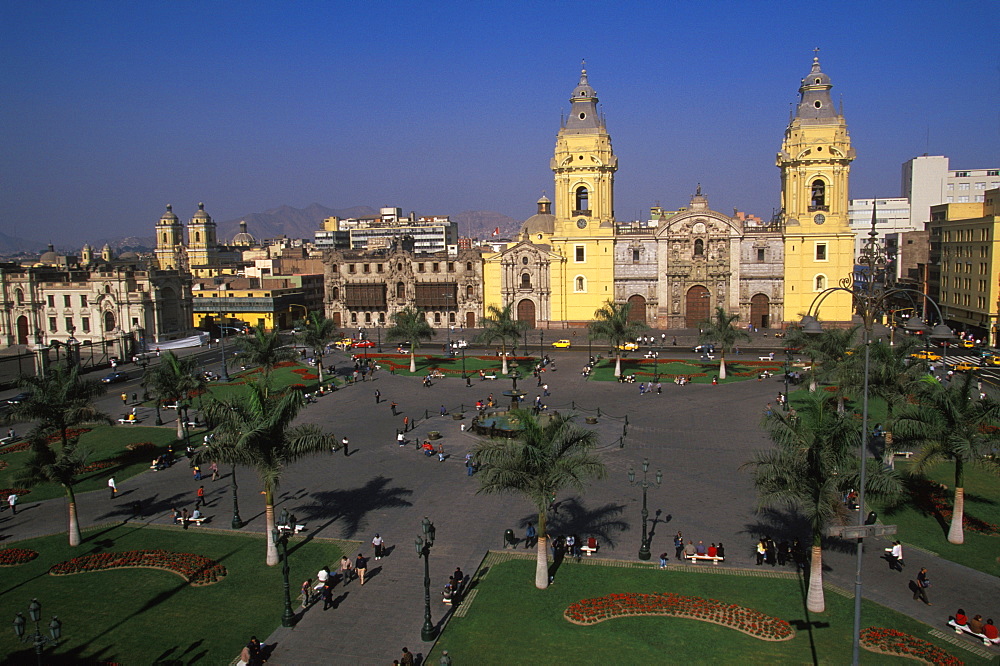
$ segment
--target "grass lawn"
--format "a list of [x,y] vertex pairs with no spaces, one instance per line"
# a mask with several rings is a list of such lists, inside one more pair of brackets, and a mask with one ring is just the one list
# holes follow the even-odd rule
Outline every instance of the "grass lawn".
[[[804,610],[803,591],[798,580],[764,578],[691,572],[660,571],[654,567],[637,569],[563,563],[553,586],[541,592],[533,586],[534,561],[514,559],[495,566],[477,586],[478,592],[466,616],[452,618],[426,663],[436,664],[445,648],[457,663],[500,663],[529,664],[554,661],[553,655],[577,655],[594,664],[715,663],[808,663],[843,664],[851,661],[854,600],[826,591],[826,613],[810,615]],[[746,606],[790,622],[797,633],[793,639],[780,642],[763,641],[722,626],[690,619],[667,617],[631,617],[614,619],[583,627],[565,620],[562,613],[574,601],[611,594],[632,592],[672,592]],[[932,640],[926,625],[866,600],[863,607],[863,626],[879,626],[898,629],[924,640]],[[988,663],[969,652],[944,642],[931,641],[967,663]],[[860,656],[865,663],[913,663],[908,660],[865,652]]]
[[[947,542],[947,534],[950,523],[950,513],[946,520],[937,509],[942,505],[950,510],[953,502],[954,466],[949,463],[941,463],[929,469],[924,477],[907,477],[908,496],[905,503],[897,507],[876,506],[884,523],[897,524],[900,541],[922,547],[950,560],[995,576],[1000,576],[1000,534],[989,535],[969,529],[968,518],[974,518],[996,526],[1000,524],[1000,479],[981,469],[967,467],[965,475],[965,514],[966,518],[965,543],[959,546]],[[941,504],[931,501],[930,488],[926,480],[942,484],[948,488],[940,498]],[[906,476],[912,467],[910,462],[898,461],[895,467]]]
[[[409,373],[410,355],[393,353],[369,353],[368,357],[382,366],[382,371],[392,370],[395,374],[407,376],[423,376],[434,370],[441,370],[446,376],[461,379],[463,363],[461,355],[450,357],[422,354],[418,352],[415,356],[417,373]],[[496,356],[474,355],[467,353],[465,357],[465,368],[468,375],[478,375],[480,370],[499,373],[502,369],[502,359]],[[522,376],[530,377],[532,369],[537,362],[535,357],[529,356],[509,357],[508,364],[516,360],[518,364],[518,370]],[[363,353],[364,350],[357,350],[356,353]]]
[[[658,372],[660,377],[659,381],[666,383],[672,382],[676,376],[686,376],[694,383],[710,383],[719,373],[719,360],[711,361],[669,359],[630,358],[622,358],[621,369],[623,375],[636,375],[636,382],[651,381]],[[756,379],[762,371],[767,370],[777,375],[783,373],[782,364],[778,362],[747,361],[737,357],[726,361],[727,376],[725,380],[717,380],[721,384],[750,379]],[[604,381],[618,381],[614,375],[615,357],[607,357],[600,360],[590,376],[591,380]]]
[[[252,634],[263,640],[280,624],[283,605],[281,566],[269,567],[264,565],[265,544],[261,536],[214,533],[192,528],[185,532],[181,528],[126,525],[85,531],[83,544],[75,549],[68,547],[65,535],[26,540],[13,545],[38,551],[40,556],[27,564],[4,569],[0,592],[0,604],[5,618],[11,619],[17,610],[24,612],[33,596],[42,604],[43,633],[53,613],[63,622],[63,641],[53,652],[46,648],[45,665],[114,662],[128,666],[150,664],[229,664]],[[87,554],[124,551],[135,549],[159,549],[203,555],[221,562],[229,574],[217,584],[194,588],[176,574],[154,569],[123,569],[56,577],[46,574],[50,567],[62,561]],[[304,542],[293,540],[289,559],[294,611],[301,605],[296,600],[300,583],[328,564],[332,570],[342,553],[335,543],[316,540]],[[7,663],[34,663],[31,646],[18,643],[10,627],[0,633],[0,654],[6,655]],[[354,593],[350,586],[336,592]]]
[[[169,444],[176,442],[176,431],[171,427],[119,426],[101,425],[80,436],[80,445],[91,452],[87,463],[100,464],[100,468],[78,475],[79,482],[75,487],[75,492],[85,492],[106,487],[108,477],[114,476],[119,483],[148,469],[154,457],[166,451]],[[15,487],[13,476],[30,455],[30,450],[0,456],[0,460],[9,465],[0,471],[0,489]],[[22,501],[35,501],[65,496],[62,487],[54,484],[42,484],[32,489],[29,497],[23,497]],[[149,441],[153,447],[135,452],[127,452],[126,445]],[[174,450],[183,453],[183,446],[177,446]]]

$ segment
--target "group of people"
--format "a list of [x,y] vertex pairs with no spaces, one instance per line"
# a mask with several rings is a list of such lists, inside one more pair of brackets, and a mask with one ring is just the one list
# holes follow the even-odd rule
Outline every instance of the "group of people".
[[639,394],[642,395],[646,394],[647,392],[651,393],[655,390],[656,394],[662,394],[662,385],[660,382],[656,382],[654,387],[653,381],[647,383],[640,383],[639,390]]
[[442,602],[449,605],[454,603],[458,600],[457,597],[461,594],[465,581],[465,576],[460,567],[457,567],[454,573],[450,576],[446,585],[442,593]]
[[[714,542],[707,546],[700,539],[698,544],[694,544],[692,540],[688,540],[686,546],[682,534],[680,531],[674,536],[675,559],[680,560],[684,558],[692,559],[696,556],[701,556],[725,558],[725,547],[721,541],[717,546]],[[660,554],[660,569],[666,568],[669,558],[669,553],[665,552]]]
[[760,566],[766,564],[773,566],[779,565],[784,566],[790,561],[800,568],[804,569],[806,565],[806,550],[798,539],[794,539],[790,545],[784,538],[777,543],[768,536],[763,536],[755,546],[756,556],[756,565]]
[[196,505],[195,509],[190,513],[186,507],[180,511],[175,507],[172,508],[173,522],[176,524],[180,524],[184,529],[188,528],[189,522],[194,521],[202,521],[205,517],[201,511]]
[[984,621],[981,614],[977,614],[971,619],[968,617],[963,608],[959,608],[954,617],[949,620],[948,624],[956,629],[956,633],[969,633],[982,640],[986,644],[1000,645],[1000,632],[991,617]]

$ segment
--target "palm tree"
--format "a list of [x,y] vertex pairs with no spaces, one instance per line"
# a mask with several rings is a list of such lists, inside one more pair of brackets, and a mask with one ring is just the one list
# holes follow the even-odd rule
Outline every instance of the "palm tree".
[[68,430],[81,424],[112,423],[111,417],[95,408],[92,401],[105,393],[105,386],[97,381],[80,379],[78,367],[67,368],[63,365],[53,365],[41,376],[22,377],[18,382],[18,386],[24,389],[28,396],[25,400],[11,406],[11,411],[5,419],[9,422],[36,422],[33,431],[45,437],[58,432],[63,448],[69,445]]
[[195,374],[200,364],[195,357],[187,357],[181,358],[171,351],[167,351],[161,358],[159,364],[149,370],[148,384],[155,394],[158,406],[163,401],[174,402],[177,419],[177,440],[185,440],[187,431],[184,414],[190,394],[200,389],[204,383],[202,379]]
[[490,345],[495,341],[499,340],[501,344],[502,360],[502,374],[508,374],[508,368],[506,346],[508,341],[512,341],[515,346],[521,334],[528,327],[527,322],[517,320],[513,313],[513,302],[503,307],[490,305],[487,310],[487,315],[481,320],[484,330],[477,336],[476,340],[486,345]]
[[74,547],[80,544],[81,538],[75,494],[73,488],[76,482],[75,476],[84,465],[88,456],[86,451],[78,447],[78,438],[74,438],[68,442],[64,441],[57,452],[48,444],[43,433],[33,432],[30,439],[31,455],[14,477],[15,483],[28,488],[47,482],[56,483],[62,486],[66,494],[68,515],[68,533],[69,545]]
[[[275,526],[274,515],[274,492],[278,487],[284,470],[291,464],[308,455],[330,450],[335,440],[316,425],[291,425],[305,403],[302,393],[297,390],[287,390],[281,394],[271,395],[266,379],[262,378],[249,386],[245,394],[235,399],[216,402],[208,407],[210,415],[218,424],[219,455],[225,455],[224,460],[254,468],[264,489],[266,526],[266,534],[270,535]],[[267,543],[266,565],[271,566],[278,564],[277,548],[269,537]]]
[[725,355],[727,350],[731,350],[739,340],[751,340],[750,335],[745,331],[735,326],[734,322],[739,319],[739,313],[728,315],[723,307],[717,307],[713,317],[700,322],[702,332],[699,338],[699,342],[712,342],[718,344],[721,350],[719,373],[719,379],[726,379]]
[[231,360],[232,365],[238,364],[261,367],[265,379],[269,378],[272,371],[279,363],[296,360],[297,354],[293,348],[285,346],[285,341],[277,329],[268,332],[262,324],[251,329],[250,334],[238,336],[236,340],[237,352]]
[[538,537],[535,584],[538,589],[544,589],[549,585],[546,528],[547,511],[556,493],[567,487],[582,491],[587,480],[605,478],[606,472],[604,464],[593,451],[598,442],[597,433],[577,426],[571,422],[571,417],[554,414],[544,423],[525,410],[515,410],[512,415],[520,422],[522,429],[520,436],[513,440],[502,439],[483,442],[476,446],[473,454],[481,467],[479,492],[491,494],[514,493],[522,495],[534,505],[538,513],[537,528]]
[[[782,412],[772,412],[762,424],[777,448],[765,451],[757,451],[743,468],[749,468],[758,493],[758,508],[780,505],[800,509],[810,523],[812,535],[810,576],[806,607],[812,612],[824,612],[825,604],[822,582],[822,539],[826,527],[840,517],[844,509],[842,499],[845,492],[859,487],[860,467],[857,455],[860,438],[859,428],[853,419],[837,412],[836,397],[810,394],[794,418]],[[875,496],[894,496],[902,490],[896,472],[874,462],[868,462],[865,491]]]
[[428,323],[423,312],[411,306],[406,307],[392,315],[393,325],[387,331],[387,339],[391,341],[409,341],[411,354],[410,363],[410,373],[416,373],[415,352],[419,347],[422,340],[429,340],[434,337],[435,333]]
[[337,338],[337,327],[335,322],[317,312],[310,312],[308,318],[302,322],[303,331],[302,336],[304,343],[312,349],[317,361],[319,383],[323,384],[323,353],[327,344]]
[[621,374],[621,348],[625,343],[634,339],[640,331],[644,330],[648,327],[642,322],[629,320],[630,305],[626,303],[616,303],[609,298],[594,314],[594,320],[588,324],[588,334],[591,339],[606,339],[615,351],[616,361],[614,376],[618,378]]
[[921,473],[936,463],[951,460],[954,464],[954,498],[952,519],[947,539],[952,544],[964,543],[964,475],[967,466],[980,466],[994,472],[1000,472],[1000,464],[994,455],[1000,436],[997,426],[1000,416],[1000,404],[989,398],[980,400],[974,393],[976,385],[971,371],[961,380],[954,380],[947,387],[928,375],[921,380],[917,403],[904,405],[893,425],[893,434],[912,444],[919,444],[923,447],[914,459],[914,472]]

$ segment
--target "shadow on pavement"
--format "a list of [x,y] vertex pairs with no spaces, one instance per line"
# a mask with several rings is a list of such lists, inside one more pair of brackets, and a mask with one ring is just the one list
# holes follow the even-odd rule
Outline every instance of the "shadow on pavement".
[[316,533],[321,531],[337,520],[342,521],[341,534],[342,538],[350,539],[360,532],[368,513],[388,509],[406,508],[413,505],[405,497],[414,494],[411,489],[400,486],[389,486],[392,479],[380,476],[369,481],[363,486],[352,489],[321,491],[308,495],[315,503],[296,506],[295,513],[303,520],[327,520],[311,532]]

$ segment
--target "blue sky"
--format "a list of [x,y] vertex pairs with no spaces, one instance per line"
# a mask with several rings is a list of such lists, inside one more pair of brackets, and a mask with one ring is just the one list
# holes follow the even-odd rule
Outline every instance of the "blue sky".
[[844,106],[857,157],[852,168],[851,197],[899,196],[900,163],[924,152],[949,155],[953,169],[1000,166],[1000,10],[989,2],[546,2],[60,2],[1,0],[0,74],[5,98],[0,111],[0,232],[72,246],[91,239],[150,233],[168,201],[185,221],[202,200],[215,219],[224,220],[286,204],[302,207],[314,202],[333,207],[394,205],[423,214],[452,214],[465,210],[493,210],[524,220],[541,193],[553,190],[548,159],[583,57],[601,102],[619,161],[615,207],[619,220],[644,217],[650,205],[685,206],[699,181],[716,211],[743,210],[767,217],[777,204],[779,181],[774,161],[800,80],[808,71],[815,46]]

